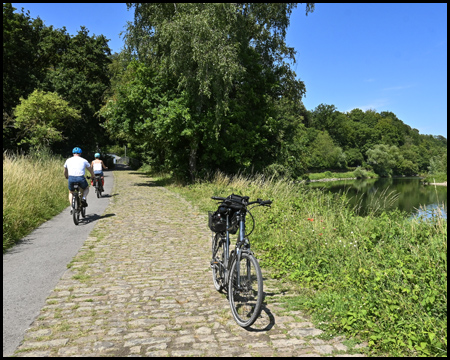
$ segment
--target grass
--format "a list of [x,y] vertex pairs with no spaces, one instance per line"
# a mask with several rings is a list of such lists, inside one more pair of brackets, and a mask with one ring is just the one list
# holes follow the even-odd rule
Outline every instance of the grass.
[[[239,176],[231,177],[219,173],[210,181],[204,181],[185,186],[179,186],[163,179],[157,180],[193,203],[202,211],[214,210],[216,205],[210,196],[226,196],[232,193],[258,198],[274,200],[271,208],[255,208],[252,212],[258,224],[250,240],[263,268],[269,271],[271,278],[293,281],[301,290],[292,297],[281,298],[291,310],[301,309],[311,314],[313,320],[319,328],[333,334],[343,334],[368,342],[372,354],[398,356],[447,356],[447,221],[439,217],[410,219],[398,210],[386,212],[382,206],[377,206],[365,217],[357,216],[349,205],[345,194],[332,194],[281,179]],[[380,199],[379,204],[389,202],[389,194],[384,194],[386,199]]]
[[337,179],[360,178],[378,178],[378,175],[371,171],[366,170],[359,167],[353,171],[345,172],[334,172],[328,171],[320,173],[311,173],[307,175],[310,180],[333,179]]
[[68,205],[68,196],[67,181],[63,175],[63,168],[64,160],[60,157],[53,156],[45,152],[40,152],[25,156],[11,153],[4,153],[3,166],[3,251],[11,247],[19,240],[44,222],[61,212]]

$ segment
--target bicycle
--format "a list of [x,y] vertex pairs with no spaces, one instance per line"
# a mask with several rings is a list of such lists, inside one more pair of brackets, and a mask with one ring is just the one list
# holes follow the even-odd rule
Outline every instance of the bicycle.
[[[81,185],[77,182],[73,184],[74,186],[74,190],[72,194],[72,210],[73,220],[76,226],[77,224],[78,226],[80,219],[80,213],[83,219],[86,215],[86,208],[82,203],[82,197],[83,191],[80,191],[80,189],[83,190],[78,186]],[[87,177],[88,180],[91,177]]]
[[[239,326],[246,328],[252,325],[260,315],[264,295],[263,290],[263,280],[260,266],[250,247],[248,236],[252,233],[255,227],[255,221],[250,211],[249,205],[262,206],[270,206],[272,201],[259,199],[249,203],[249,197],[232,194],[226,198],[213,196],[212,199],[221,201],[217,211],[208,213],[208,224],[212,232],[212,259],[210,264],[215,288],[220,292],[226,288],[233,317]],[[253,229],[246,235],[246,216],[248,212],[253,220]],[[239,231],[235,248],[230,253],[230,236]]]
[[102,195],[102,191],[103,191],[101,175],[96,175],[94,181],[93,179],[96,195],[97,193],[97,198],[100,198]]

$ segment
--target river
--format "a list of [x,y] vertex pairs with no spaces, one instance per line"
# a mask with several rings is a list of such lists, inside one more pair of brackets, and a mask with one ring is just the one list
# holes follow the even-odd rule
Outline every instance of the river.
[[422,179],[416,177],[414,178],[385,178],[353,180],[345,180],[325,182],[314,182],[307,185],[309,187],[319,188],[336,193],[346,193],[350,200],[351,205],[355,207],[359,214],[363,216],[367,214],[371,209],[378,208],[392,209],[397,208],[408,213],[412,217],[422,215],[429,217],[437,215],[447,218],[447,187],[443,186],[423,185]]

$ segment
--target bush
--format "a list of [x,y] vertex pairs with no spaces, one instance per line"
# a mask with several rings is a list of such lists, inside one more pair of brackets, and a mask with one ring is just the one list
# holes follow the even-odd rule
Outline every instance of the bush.
[[362,179],[367,178],[369,177],[368,172],[360,167],[357,167],[354,171],[354,177],[356,177],[358,179]]

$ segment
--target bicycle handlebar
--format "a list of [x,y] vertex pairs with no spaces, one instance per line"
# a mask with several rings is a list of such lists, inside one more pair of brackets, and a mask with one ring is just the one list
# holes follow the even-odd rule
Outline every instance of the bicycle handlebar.
[[234,202],[242,205],[247,206],[258,203],[258,204],[262,206],[271,205],[272,203],[272,201],[270,200],[266,200],[264,201],[260,199],[258,199],[255,201],[250,202],[246,203],[240,202],[232,199],[221,197],[212,196],[211,199],[216,200],[223,201],[226,203],[231,204],[231,202]]

